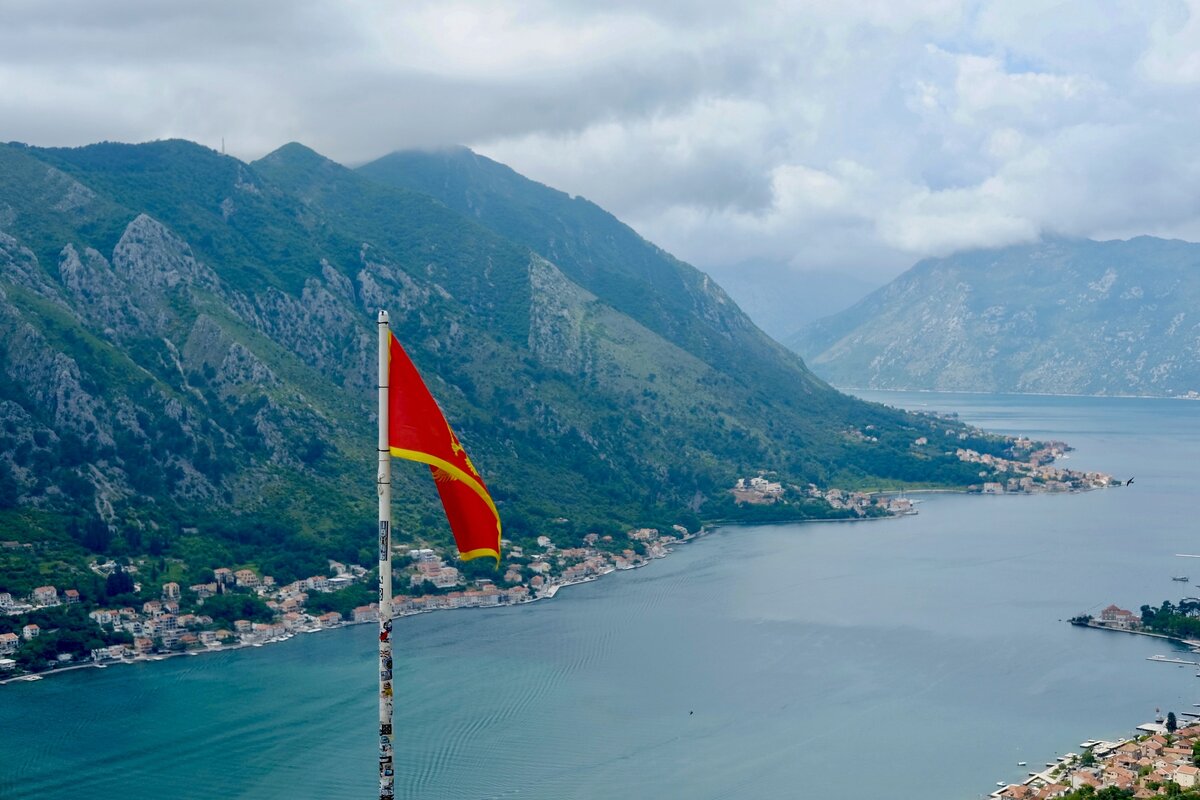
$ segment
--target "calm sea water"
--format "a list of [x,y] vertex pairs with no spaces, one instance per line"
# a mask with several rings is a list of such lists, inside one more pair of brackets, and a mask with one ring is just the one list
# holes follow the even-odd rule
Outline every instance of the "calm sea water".
[[[1066,465],[1137,477],[1132,487],[1072,496],[1008,497],[926,496],[919,517],[864,523],[726,529],[644,569],[565,590],[556,600],[524,608],[437,613],[403,621],[397,639],[398,787],[404,797],[419,798],[973,798],[1023,774],[1016,762],[1042,763],[1087,738],[1120,736],[1165,710],[1200,711],[1200,680],[1193,671],[1145,661],[1169,646],[1146,638],[1071,628],[1062,619],[1115,602],[1126,607],[1181,597],[1180,573],[1200,582],[1200,560],[1175,559],[1174,553],[1199,551],[1195,488],[1200,480],[1200,402],[880,393],[868,397],[904,407],[960,410],[964,419],[998,431],[1066,439],[1078,448]],[[375,645],[373,628],[364,626],[308,636],[262,648],[57,676],[41,682],[0,687],[0,797],[5,798],[368,798],[375,792]]]

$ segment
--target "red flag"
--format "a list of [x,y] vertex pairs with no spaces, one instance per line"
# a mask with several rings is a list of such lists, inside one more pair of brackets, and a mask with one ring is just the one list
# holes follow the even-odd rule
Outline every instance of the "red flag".
[[501,524],[499,515],[484,483],[410,359],[394,335],[390,335],[389,360],[389,448],[392,456],[427,464],[431,471],[462,560],[467,560],[487,555],[500,561]]

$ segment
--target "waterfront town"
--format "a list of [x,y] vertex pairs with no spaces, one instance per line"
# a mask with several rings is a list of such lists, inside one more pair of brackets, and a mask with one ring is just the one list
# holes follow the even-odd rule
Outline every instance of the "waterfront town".
[[[1094,471],[1078,471],[1052,465],[1056,460],[1066,456],[1067,446],[1060,442],[1051,442],[1031,452],[1025,461],[978,453],[972,449],[960,448],[956,450],[956,455],[961,461],[978,464],[989,469],[1014,474],[1003,482],[984,482],[980,487],[972,487],[985,494],[1063,492],[1087,490],[1121,485],[1121,481],[1105,473]],[[1034,447],[1034,442],[1024,438],[1017,438],[1013,444],[1014,450],[1028,450]],[[988,473],[981,471],[981,477]]]
[[[140,581],[144,562],[125,561],[91,562],[88,568],[99,578],[128,581],[124,604],[108,604],[71,586],[42,585],[21,597],[0,590],[0,681],[30,679],[52,670],[118,663],[265,644],[341,625],[378,621],[378,605],[369,601],[375,573],[359,565],[328,561],[328,572],[281,584],[247,564],[214,568],[202,582],[186,585],[169,580],[158,583]],[[642,528],[630,530],[616,541],[612,535],[586,534],[579,546],[560,547],[548,536],[537,536],[535,546],[504,542],[504,561],[492,577],[469,576],[437,550],[416,546],[394,551],[394,557],[406,559],[394,585],[407,589],[392,600],[396,617],[439,610],[517,605],[553,596],[561,587],[594,579],[611,572],[636,568],[670,553],[673,546],[702,535],[675,524],[671,529]],[[844,520],[916,514],[913,501],[900,495],[787,485],[761,474],[738,478],[730,491],[737,505],[787,503],[786,496],[824,502]],[[1033,452],[1027,461],[1011,460],[961,449],[959,459],[1021,476],[1002,483],[985,483],[974,490],[989,493],[1085,490],[1120,483],[1101,473],[1084,473],[1048,466],[1065,452],[1065,445],[1051,444]],[[86,612],[86,618],[59,615],[48,627],[29,617],[47,618],[37,612],[74,607]],[[33,544],[14,541],[0,543],[7,550],[29,550]],[[62,636],[59,629],[70,618],[74,627]],[[352,596],[363,601],[352,606],[344,602]]]
[[[140,604],[115,608],[97,607],[86,612],[95,634],[110,643],[81,652],[57,652],[44,664],[21,663],[22,648],[34,649],[40,639],[58,632],[20,619],[39,612],[81,605],[79,590],[48,585],[35,588],[26,598],[0,591],[0,616],[16,619],[14,631],[0,633],[0,681],[38,679],[37,673],[55,669],[99,666],[238,647],[257,646],[332,627],[378,621],[378,603],[363,603],[345,611],[313,611],[312,605],[329,606],[319,598],[333,598],[359,587],[361,593],[373,589],[374,573],[359,565],[329,561],[329,572],[279,586],[271,575],[260,575],[252,568],[221,567],[212,571],[212,581],[185,586],[168,580]],[[408,592],[393,597],[393,613],[398,617],[439,610],[516,605],[554,596],[564,586],[590,581],[610,572],[637,568],[670,552],[672,546],[700,536],[677,525],[667,533],[650,527],[627,531],[628,546],[617,550],[611,535],[586,534],[582,547],[558,548],[548,536],[538,536],[536,550],[505,543],[505,559],[493,578],[468,578],[440,554],[429,548],[397,549],[396,586],[407,586]],[[136,580],[140,567],[109,562],[89,564],[93,572],[107,577],[121,572]],[[240,599],[242,608],[259,610],[258,618],[228,618],[229,603],[213,598]],[[134,581],[130,588],[141,597],[147,597],[147,588]],[[205,610],[220,603],[224,619]]]
[[1045,768],[1030,770],[1028,779],[1020,783],[1004,784],[989,796],[998,800],[1050,800],[1098,795],[1117,798],[1146,798],[1178,796],[1180,792],[1200,788],[1200,720],[1178,725],[1172,712],[1166,719],[1139,725],[1134,736],[1116,741],[1089,740],[1080,744],[1081,752],[1067,754],[1045,764]]

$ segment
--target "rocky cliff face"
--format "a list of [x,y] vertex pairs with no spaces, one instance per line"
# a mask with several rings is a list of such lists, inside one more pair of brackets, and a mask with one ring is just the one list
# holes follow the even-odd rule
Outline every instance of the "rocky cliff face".
[[848,310],[813,324],[791,342],[820,375],[839,385],[871,388],[1173,396],[1200,390],[1200,245],[1142,237],[1128,241],[1100,242],[1062,240],[925,261]]

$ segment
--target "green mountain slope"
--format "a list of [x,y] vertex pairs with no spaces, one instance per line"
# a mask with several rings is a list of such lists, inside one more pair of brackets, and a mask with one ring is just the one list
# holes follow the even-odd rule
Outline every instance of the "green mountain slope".
[[877,388],[1127,395],[1181,395],[1200,390],[1200,245],[1143,236],[1127,241],[1054,240],[1043,243],[967,253],[922,262],[848,310],[815,323],[789,341],[821,375],[839,385]]
[[818,383],[803,365],[763,333],[708,276],[658,248],[595,204],[524,178],[510,168],[460,147],[446,150],[397,152],[359,168],[360,173],[382,182],[426,193],[505,237],[521,243],[552,261],[573,281],[604,298],[610,305],[674,344],[719,369],[735,374],[746,383],[776,394],[776,402],[789,402],[797,391],[818,390]]
[[[738,509],[727,491],[736,477],[768,470],[789,482],[847,486],[977,482],[976,471],[945,454],[966,437],[977,450],[1005,447],[943,420],[911,415],[839,395],[763,334],[704,275],[658,251],[593,206],[561,231],[559,248],[457,211],[442,199],[349,170],[293,143],[250,165],[187,142],[171,141],[140,145],[103,144],[79,149],[0,148],[0,535],[46,541],[38,571],[89,552],[118,556],[151,553],[196,568],[251,563],[279,578],[312,573],[329,557],[370,562],[373,538],[375,309],[388,308],[399,335],[491,486],[513,540],[547,533],[567,544],[596,529],[619,534],[632,525],[686,523],[741,514],[823,515],[830,509],[816,501],[766,509]],[[411,540],[446,545],[448,536],[425,470],[396,468],[397,528]],[[18,580],[0,563],[0,589],[41,579],[26,568]],[[553,211],[513,200],[513,215],[524,220]]]

